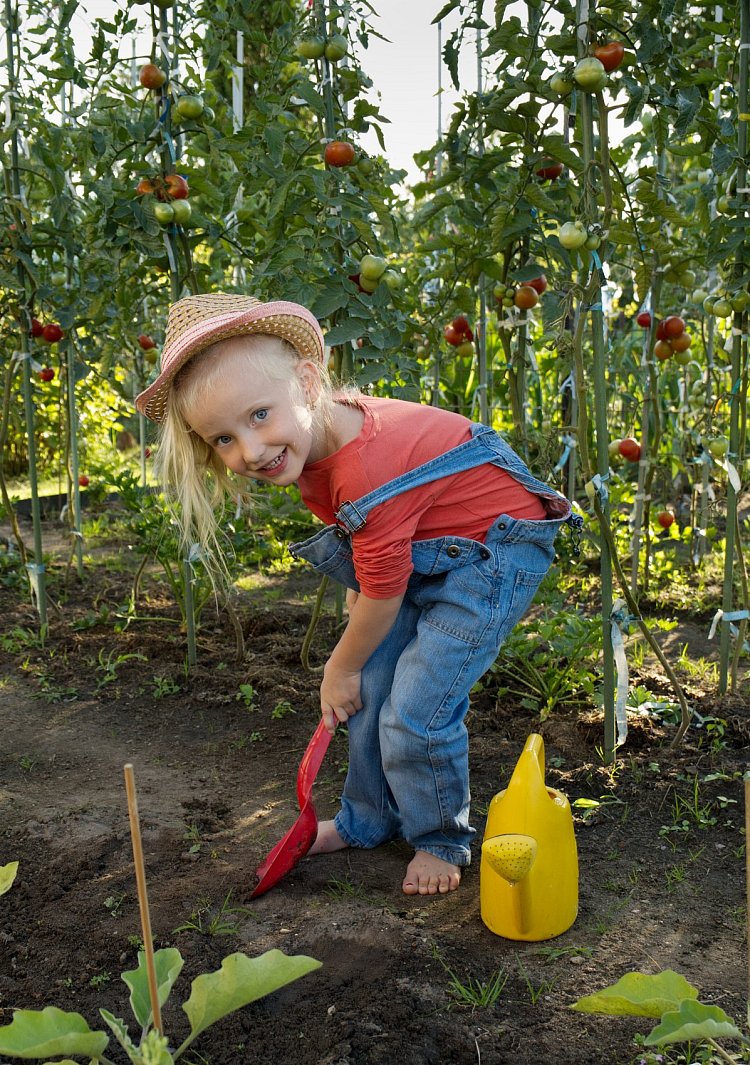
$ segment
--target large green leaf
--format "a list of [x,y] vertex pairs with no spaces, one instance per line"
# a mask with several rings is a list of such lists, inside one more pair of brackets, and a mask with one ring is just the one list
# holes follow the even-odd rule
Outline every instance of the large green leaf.
[[16,876],[19,864],[17,860],[0,867],[0,895],[4,894],[9,890],[13,883]]
[[191,1035],[183,1047],[212,1024],[236,1010],[265,996],[321,966],[320,962],[304,955],[288,956],[278,949],[272,949],[257,957],[251,958],[241,953],[232,954],[224,959],[219,970],[196,977],[191,986],[191,995],[182,1007],[188,1017],[191,1027]]
[[109,1038],[106,1033],[93,1031],[80,1014],[66,1012],[51,1006],[41,1011],[15,1010],[12,1022],[0,1029],[0,1053],[10,1057],[26,1059],[64,1055],[73,1055],[98,1059],[108,1044]]
[[[152,1011],[148,983],[145,955],[144,951],[138,951],[138,969],[122,973],[122,979],[131,990],[130,1002],[135,1018],[142,1027],[147,1027],[152,1021]],[[154,957],[158,995],[160,1006],[165,1003],[173,986],[183,967],[184,962],[177,948],[163,948],[155,952]]]
[[680,1042],[697,1039],[743,1039],[743,1035],[734,1022],[720,1007],[706,1005],[696,1000],[686,1000],[681,1002],[677,1011],[666,1012],[662,1017],[661,1021],[644,1040],[647,1045],[655,1045],[671,1042]]
[[677,1008],[684,1000],[697,999],[697,989],[690,984],[679,974],[671,970],[666,970],[658,974],[652,975],[635,972],[628,973],[613,985],[593,994],[579,999],[571,1008],[578,1011],[598,1014],[661,1017],[665,1012]]

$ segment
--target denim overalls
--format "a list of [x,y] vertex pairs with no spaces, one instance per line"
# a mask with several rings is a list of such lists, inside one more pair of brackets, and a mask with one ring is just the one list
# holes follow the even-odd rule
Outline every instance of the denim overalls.
[[379,487],[353,503],[345,502],[336,513],[337,524],[324,528],[308,540],[291,545],[290,552],[351,589],[359,590],[352,560],[351,536],[363,527],[372,508],[409,489],[489,462],[502,468],[545,502],[548,520],[523,520],[501,515],[491,524],[485,543],[454,536],[412,542],[413,571],[394,627],[364,665],[361,677],[362,709],[348,720],[350,762],[335,828],[348,845],[368,848],[403,836],[412,846],[460,866],[469,865],[472,830],[469,824],[468,736],[464,723],[471,689],[492,664],[503,641],[524,614],[553,559],[555,537],[562,523],[581,525],[566,499],[534,477],[513,450],[488,426],[472,424],[472,439]]

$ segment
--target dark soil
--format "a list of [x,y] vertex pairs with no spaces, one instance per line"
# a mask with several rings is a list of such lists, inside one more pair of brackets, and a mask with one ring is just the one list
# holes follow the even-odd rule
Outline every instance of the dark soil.
[[[320,959],[322,968],[209,1028],[182,1059],[197,1063],[292,1061],[307,1065],[467,1063],[625,1064],[639,1057],[633,1037],[654,1027],[650,1019],[606,1018],[570,1012],[572,1002],[634,970],[676,969],[699,988],[702,998],[741,1020],[747,1002],[745,876],[742,779],[750,741],[750,692],[720,698],[708,684],[689,677],[688,693],[699,714],[721,719],[723,735],[692,726],[679,749],[669,746],[676,730],[649,717],[631,718],[629,739],[615,767],[602,766],[603,727],[596,715],[557,709],[543,724],[530,712],[496,699],[490,685],[476,697],[470,715],[476,857],[456,894],[433,898],[405,897],[399,887],[410,854],[403,843],[306,859],[271,892],[251,902],[255,868],[296,817],[295,780],[299,759],[316,724],[316,674],[304,670],[299,657],[317,584],[305,570],[260,578],[238,606],[247,649],[243,662],[234,661],[234,635],[226,615],[204,616],[196,667],[185,674],[185,636],[174,622],[179,615],[156,571],[146,574],[138,619],[117,633],[115,615],[128,597],[137,559],[123,544],[115,566],[101,559],[87,566],[83,582],[64,580],[67,548],[61,542],[49,565],[50,593],[63,607],[50,615],[50,634],[44,649],[32,642],[37,619],[22,586],[0,588],[3,642],[0,701],[0,863],[21,862],[15,885],[0,900],[0,1023],[10,1023],[13,1009],[52,1006],[81,1013],[93,1028],[103,1028],[99,1007],[129,1019],[128,991],[118,974],[135,966],[140,926],[123,773],[128,761],[135,767],[155,945],[178,947],[186,962],[163,1016],[174,1047],[189,1031],[181,1006],[196,975],[217,969],[223,957],[238,950],[254,956],[272,948]],[[544,735],[548,783],[572,799],[596,799],[601,805],[575,812],[580,865],[579,918],[555,940],[529,944],[496,937],[481,921],[479,847],[488,802],[505,785],[530,732]],[[347,759],[346,734],[336,734],[314,789],[319,816],[334,813]],[[508,976],[503,991],[491,1008],[461,1006],[451,991],[452,978],[463,986],[486,984],[499,969]],[[673,659],[685,643],[715,661],[718,649],[704,642],[707,625],[686,619],[668,638]],[[335,638],[331,597],[311,658],[320,665]],[[652,658],[630,680],[667,688]],[[254,708],[247,708],[239,685],[252,685]],[[51,527],[47,547],[61,537]],[[111,1060],[125,1061],[112,1043]]]

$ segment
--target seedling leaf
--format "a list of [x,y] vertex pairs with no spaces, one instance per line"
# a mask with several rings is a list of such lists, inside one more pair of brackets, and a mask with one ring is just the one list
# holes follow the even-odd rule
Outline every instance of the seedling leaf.
[[99,1010],[101,1016],[113,1032],[118,1041],[131,1059],[135,1061],[135,1056],[137,1049],[129,1035],[127,1028],[123,1020],[116,1017],[108,1011],[104,1009]]
[[101,1056],[109,1041],[106,1033],[92,1031],[83,1017],[77,1013],[69,1013],[50,1006],[41,1011],[27,1010],[15,1010],[11,1024],[0,1028],[0,1053],[10,1057],[27,1058],[66,1055],[86,1056],[95,1059]]
[[235,953],[224,958],[220,969],[212,973],[200,975],[192,982],[190,998],[181,1006],[190,1020],[191,1034],[175,1057],[201,1032],[230,1013],[264,996],[320,967],[320,962],[304,955],[288,956],[278,949],[272,949],[257,957],[252,958],[240,953]]
[[16,876],[19,864],[17,860],[0,867],[0,896],[6,893],[11,887]]
[[719,1007],[706,1005],[698,1001],[689,1000],[679,1003],[679,1010],[667,1012],[663,1015],[661,1021],[644,1040],[647,1045],[706,1039],[742,1039],[743,1035],[729,1016]]
[[660,1017],[666,1012],[678,1008],[683,1001],[697,999],[698,991],[679,974],[671,970],[666,970],[658,974],[652,975],[635,972],[627,973],[615,984],[592,995],[585,996],[572,1005],[572,1009],[583,1012],[621,1016],[625,1015],[636,1016]]
[[[145,1028],[153,1022],[145,955],[145,951],[138,951],[138,969],[122,972],[122,979],[131,990],[130,1002],[134,1015],[141,1026]],[[154,952],[154,962],[160,1007],[164,1005],[178,976],[183,968],[184,962],[177,948],[163,948]]]

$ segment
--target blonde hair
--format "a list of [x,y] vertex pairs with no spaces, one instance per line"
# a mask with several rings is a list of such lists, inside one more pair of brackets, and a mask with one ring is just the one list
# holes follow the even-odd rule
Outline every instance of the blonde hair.
[[[295,348],[285,340],[268,334],[254,334],[223,339],[196,355],[177,373],[167,398],[164,418],[160,426],[159,446],[155,459],[155,472],[178,524],[181,551],[188,555],[196,543],[201,547],[203,561],[213,581],[226,582],[229,576],[224,558],[228,545],[221,529],[222,511],[228,499],[248,504],[250,496],[248,484],[241,478],[229,473],[215,451],[191,429],[185,414],[226,377],[226,362],[219,357],[232,348],[246,356],[247,374],[262,375],[272,381],[289,381],[294,401],[305,402],[305,391],[295,369],[301,359]],[[313,421],[328,438],[333,422],[334,397],[326,368],[317,362],[319,390],[311,411]]]

